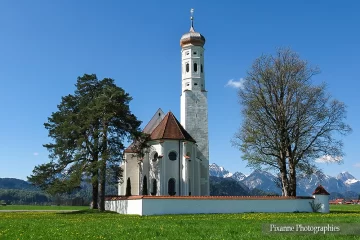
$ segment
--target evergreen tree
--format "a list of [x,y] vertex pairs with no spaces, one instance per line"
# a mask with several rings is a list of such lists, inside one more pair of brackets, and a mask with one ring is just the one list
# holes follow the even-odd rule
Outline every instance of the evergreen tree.
[[114,80],[109,78],[98,80],[95,74],[90,75],[86,74],[77,79],[75,94],[64,96],[58,107],[58,111],[53,113],[44,124],[54,142],[43,145],[49,150],[51,159],[50,163],[40,165],[35,167],[29,181],[47,191],[53,193],[66,192],[80,186],[80,183],[84,177],[91,177],[93,188],[93,208],[99,207],[100,211],[104,211],[105,205],[105,187],[107,172],[112,170],[115,182],[120,179],[119,163],[122,159],[122,153],[124,149],[123,141],[127,138],[135,140],[142,137],[139,127],[141,123],[130,111],[129,104],[132,99],[123,89],[115,85]]
[[126,196],[131,196],[131,184],[130,177],[128,177],[126,187]]

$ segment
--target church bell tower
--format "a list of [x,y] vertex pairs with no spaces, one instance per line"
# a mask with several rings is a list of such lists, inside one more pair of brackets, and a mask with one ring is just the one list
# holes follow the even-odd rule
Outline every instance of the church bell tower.
[[190,30],[182,36],[180,41],[181,51],[181,63],[182,79],[181,83],[182,87],[181,98],[181,124],[191,136],[195,139],[197,146],[197,152],[196,161],[198,165],[198,173],[200,176],[200,191],[201,195],[206,196],[210,194],[209,185],[209,161],[208,126],[207,92],[205,86],[204,50],[205,38],[199,33],[195,31],[194,24],[193,9],[191,9],[191,23]]

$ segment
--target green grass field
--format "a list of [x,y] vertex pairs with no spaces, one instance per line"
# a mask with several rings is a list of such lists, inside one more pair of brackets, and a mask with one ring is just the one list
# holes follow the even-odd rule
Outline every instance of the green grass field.
[[87,206],[50,206],[32,205],[9,205],[5,206],[0,206],[0,211],[3,210],[82,210],[89,209],[89,207]]
[[78,212],[66,213],[40,212],[16,212],[8,213],[0,212],[0,239],[106,239],[360,239],[360,235],[352,236],[323,234],[313,235],[294,235],[287,233],[265,235],[262,230],[263,224],[312,224],[321,223],[325,224],[356,223],[360,229],[360,205],[347,205],[345,206],[331,206],[331,214],[309,213],[253,213],[231,214],[212,214],[149,216],[128,216],[110,212],[102,213],[90,210],[83,210]]

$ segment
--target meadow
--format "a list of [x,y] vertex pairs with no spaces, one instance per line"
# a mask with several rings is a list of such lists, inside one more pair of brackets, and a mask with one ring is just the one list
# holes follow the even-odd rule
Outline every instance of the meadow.
[[144,216],[128,216],[110,212],[100,213],[93,210],[81,210],[77,212],[65,213],[43,212],[0,212],[0,239],[114,239],[315,239],[360,239],[360,235],[342,235],[320,234],[294,235],[290,233],[272,234],[265,234],[262,229],[264,224],[328,224],[351,223],[356,224],[360,229],[360,205],[348,205],[340,206],[331,206],[331,214],[309,213],[252,213],[230,214],[208,214],[186,215]]
[[9,205],[5,206],[0,206],[0,211],[3,210],[85,210],[90,208],[87,206],[49,206],[43,205],[45,206],[39,205]]

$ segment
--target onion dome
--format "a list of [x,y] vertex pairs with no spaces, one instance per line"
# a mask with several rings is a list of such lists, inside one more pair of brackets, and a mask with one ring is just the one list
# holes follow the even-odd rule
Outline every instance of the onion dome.
[[191,11],[191,26],[189,32],[186,33],[181,37],[180,42],[180,46],[183,47],[187,45],[192,45],[199,46],[203,47],[205,43],[205,37],[199,33],[195,31],[193,24],[193,19],[194,21],[193,14],[192,16],[194,10],[192,8]]

